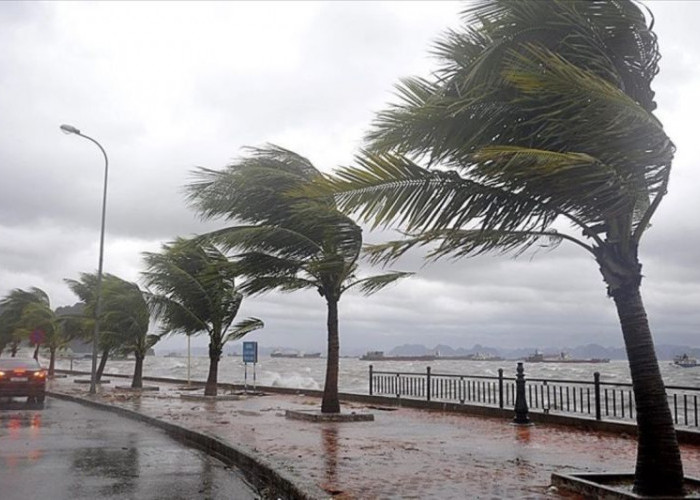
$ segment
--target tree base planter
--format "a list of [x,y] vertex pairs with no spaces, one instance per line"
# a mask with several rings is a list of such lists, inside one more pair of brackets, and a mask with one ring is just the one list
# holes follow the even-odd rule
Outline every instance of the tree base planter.
[[223,395],[211,396],[200,394],[181,394],[179,399],[190,401],[209,401],[213,402],[220,401],[235,401],[243,399],[241,396],[233,394],[227,394]]
[[574,492],[582,495],[586,498],[607,499],[613,500],[622,499],[641,499],[648,498],[670,500],[700,498],[700,479],[689,477],[684,478],[687,495],[681,496],[647,497],[631,492],[634,480],[634,474],[630,473],[583,473],[567,474],[553,473],[551,477],[552,485],[560,489]]
[[355,422],[374,421],[374,415],[367,413],[357,413],[353,412],[349,413],[323,413],[319,410],[286,410],[285,417],[291,419],[315,422]]
[[[81,384],[90,384],[92,380],[86,379],[76,379],[75,378],[74,383]],[[110,382],[110,380],[103,380],[96,382],[96,384],[97,385],[103,384],[102,385],[111,383]]]
[[266,396],[267,394],[261,391],[252,391],[248,390],[250,391],[236,391],[232,393],[238,395],[243,396]]
[[132,392],[140,392],[159,391],[159,387],[157,386],[144,386],[140,388],[134,388],[130,386],[115,386],[115,389]]

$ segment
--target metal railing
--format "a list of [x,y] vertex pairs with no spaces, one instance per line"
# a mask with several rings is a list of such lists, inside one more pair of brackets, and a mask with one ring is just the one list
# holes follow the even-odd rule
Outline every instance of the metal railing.
[[[369,394],[465,404],[474,404],[504,408],[514,408],[516,396],[515,377],[505,377],[499,368],[497,376],[444,374],[433,373],[429,366],[424,373],[378,371],[369,366]],[[599,372],[594,372],[592,381],[536,378],[526,379],[525,398],[529,408],[547,413],[553,413],[592,417],[598,420],[612,420],[635,421],[636,411],[632,383],[601,382]],[[679,426],[700,427],[698,407],[700,388],[681,386],[665,386],[675,424]]]

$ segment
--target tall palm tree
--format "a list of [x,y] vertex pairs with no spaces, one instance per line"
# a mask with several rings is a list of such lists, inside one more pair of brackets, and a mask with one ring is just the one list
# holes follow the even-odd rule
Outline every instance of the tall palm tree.
[[[535,1],[481,0],[464,10],[465,27],[447,33],[435,48],[443,64],[431,79],[405,79],[398,88],[399,102],[378,115],[369,137],[369,152],[358,159],[359,166],[344,169],[318,193],[336,192],[339,205],[379,224],[399,223],[410,234],[403,240],[376,246],[371,254],[378,261],[392,261],[413,246],[431,245],[430,257],[474,255],[492,251],[521,253],[534,243],[554,245],[567,240],[595,258],[618,312],[629,362],[637,409],[638,439],[635,490],[644,495],[674,495],[682,492],[683,470],[674,428],[640,291],[642,274],[638,253],[639,243],[667,189],[674,147],[657,118],[651,82],[658,71],[659,54],[656,37],[639,7],[631,1]],[[567,222],[571,230],[557,230]]]
[[204,395],[217,396],[218,366],[225,343],[241,338],[248,333],[264,326],[263,321],[250,317],[233,325],[244,296],[236,287],[237,268],[227,257],[212,244],[178,238],[174,242],[163,245],[160,253],[144,253],[147,270],[142,274],[146,285],[155,292],[148,294],[147,299],[152,310],[161,323],[162,333],[182,333],[190,335],[206,332],[209,337],[209,351],[210,365]]
[[136,357],[131,388],[142,388],[143,365],[146,354],[160,339],[160,335],[148,335],[150,312],[144,294],[140,289],[137,284],[116,278],[106,281],[102,291],[103,295],[100,323],[103,330],[102,334],[109,339],[109,343],[117,346],[116,350],[122,354],[132,354]]
[[319,171],[304,157],[274,145],[261,148],[249,148],[250,155],[219,171],[202,168],[196,171],[196,181],[188,186],[188,200],[206,218],[234,219],[240,224],[203,235],[228,250],[237,250],[236,260],[240,273],[247,278],[241,289],[247,293],[257,294],[275,290],[286,292],[303,289],[314,289],[325,299],[327,306],[327,364],[321,412],[326,413],[339,413],[338,382],[339,355],[338,302],[345,291],[357,285],[366,294],[374,293],[407,273],[392,273],[359,279],[355,276],[362,243],[361,228],[348,217],[337,210],[332,197],[321,200],[292,196],[292,192],[320,177]]

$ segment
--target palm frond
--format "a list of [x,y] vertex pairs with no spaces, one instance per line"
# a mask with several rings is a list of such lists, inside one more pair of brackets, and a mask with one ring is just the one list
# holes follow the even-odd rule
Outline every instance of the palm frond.
[[420,167],[405,157],[391,154],[377,155],[367,153],[356,159],[360,167],[347,167],[339,170],[334,179],[328,178],[318,183],[316,188],[322,193],[335,192],[340,208],[355,211],[361,219],[372,223],[373,227],[393,225],[402,226],[410,232],[456,227],[471,223],[494,229],[511,230],[517,228],[544,228],[559,214],[554,210],[550,209],[545,202],[516,192],[511,192],[496,184],[490,185],[470,179],[464,179],[454,172],[430,171]]
[[233,330],[227,333],[224,338],[223,343],[234,340],[238,340],[253,331],[260,329],[264,327],[264,322],[258,318],[252,317],[241,321],[232,326]]
[[344,289],[344,291],[355,286],[359,286],[361,293],[367,296],[375,293],[394,283],[400,279],[413,275],[415,273],[407,272],[400,272],[392,272],[360,279],[348,285]]
[[277,276],[262,275],[255,276],[242,283],[240,287],[243,292],[247,295],[257,295],[276,290],[283,292],[291,292],[303,289],[314,288],[318,288],[321,284],[315,280],[294,276]]

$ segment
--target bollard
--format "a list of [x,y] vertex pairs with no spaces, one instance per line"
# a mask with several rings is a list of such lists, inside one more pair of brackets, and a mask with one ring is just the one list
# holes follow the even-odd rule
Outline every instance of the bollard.
[[499,408],[503,409],[504,407],[504,393],[503,369],[499,367],[498,372],[498,376],[499,398]]
[[596,420],[601,420],[601,404],[600,381],[600,372],[594,372],[594,386],[595,416]]
[[426,393],[427,401],[431,401],[431,368],[429,365],[426,369],[426,379],[427,389]]
[[373,365],[369,365],[369,395],[372,396],[373,394]]
[[530,422],[528,414],[528,408],[526,400],[525,387],[525,381],[523,363],[518,361],[516,372],[516,389],[515,412],[515,416],[513,420],[513,424],[529,424]]

